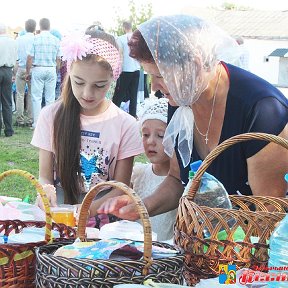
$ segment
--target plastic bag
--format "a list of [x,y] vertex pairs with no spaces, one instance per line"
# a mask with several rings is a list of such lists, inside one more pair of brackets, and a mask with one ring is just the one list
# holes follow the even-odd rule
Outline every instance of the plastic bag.
[[[22,231],[19,233],[13,234],[8,236],[8,243],[22,243],[20,244],[35,242],[45,241],[45,227],[40,228],[36,227],[24,227]],[[52,229],[52,237],[54,238],[58,238],[61,236],[60,235],[59,231],[53,231]]]
[[22,221],[45,221],[45,212],[35,205],[23,202],[9,202],[5,205],[6,206],[0,207],[0,219],[3,220],[13,220],[18,219]]
[[[126,220],[122,220],[107,224],[100,228],[99,237],[101,239],[111,239],[115,238],[122,239],[128,239],[136,241],[143,241],[144,237],[144,235],[143,226],[137,222],[130,221]],[[154,232],[152,232],[152,239],[153,241],[157,241],[157,234]]]

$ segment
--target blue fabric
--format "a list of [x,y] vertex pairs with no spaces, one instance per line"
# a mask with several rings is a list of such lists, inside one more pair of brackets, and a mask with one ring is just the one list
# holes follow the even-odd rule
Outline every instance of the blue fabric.
[[49,31],[51,32],[50,33],[54,36],[58,38],[60,40],[62,40],[62,36],[60,32],[58,30],[54,29],[53,29]]
[[18,37],[25,35],[27,33],[26,30],[23,30],[18,33]]
[[16,40],[17,41],[18,49],[18,63],[19,67],[24,68],[26,68],[26,63],[27,57],[29,53],[32,48],[34,40],[34,34],[29,32],[28,32],[21,36],[18,36]]
[[47,67],[56,67],[56,58],[61,56],[60,55],[60,41],[48,31],[42,31],[40,34],[35,36],[33,44],[29,54],[33,57],[33,65]]
[[[224,120],[220,138],[220,143],[229,138],[236,135],[249,132],[260,132],[278,135],[284,128],[288,121],[288,100],[280,91],[268,82],[249,72],[235,66],[223,63],[227,70],[230,78],[230,87],[228,93]],[[248,176],[246,159],[252,156],[268,144],[268,142],[252,140],[236,144],[221,153],[212,163],[206,171],[216,177],[225,187],[229,194],[237,194],[237,190],[246,195],[252,195],[251,187],[245,183],[248,181]],[[180,168],[181,179],[185,185],[188,183],[189,165],[185,168],[183,166],[177,150],[175,150]],[[191,162],[202,160],[198,154],[194,144]],[[177,107],[168,106],[168,122],[177,108]]]
[[[16,82],[13,82],[12,85],[12,92],[15,93],[17,92],[16,87]],[[26,83],[25,88],[25,93],[28,93],[28,86]]]

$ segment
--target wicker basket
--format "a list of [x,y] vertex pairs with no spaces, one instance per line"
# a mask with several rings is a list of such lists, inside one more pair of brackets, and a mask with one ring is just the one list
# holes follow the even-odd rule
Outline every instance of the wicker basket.
[[[282,219],[288,209],[288,199],[284,198],[253,196],[230,196],[233,207],[233,209],[212,208],[203,206],[199,206],[193,202],[194,197],[200,186],[201,178],[208,167],[215,158],[227,148],[236,143],[248,140],[263,140],[276,143],[288,149],[288,141],[280,137],[263,133],[248,133],[235,136],[223,142],[218,146],[206,157],[201,166],[195,175],[188,194],[180,199],[175,228],[175,244],[185,253],[184,276],[188,285],[194,285],[201,279],[211,278],[219,275],[219,264],[236,264],[237,269],[256,266],[261,270],[267,269],[268,255],[268,246],[267,242],[275,228],[276,223]],[[233,236],[241,227],[245,235],[244,240],[237,241]],[[271,213],[265,208],[269,205],[274,206],[275,212]],[[228,237],[221,238],[218,236],[225,231]],[[252,241],[254,237],[259,237],[259,241]]]
[[[143,260],[125,260],[121,261],[115,260],[103,260],[71,259],[53,255],[53,251],[65,244],[51,244],[40,247],[36,250],[37,266],[36,283],[37,287],[94,287],[101,288],[112,287],[117,284],[126,284],[133,283],[140,284],[148,278],[156,282],[164,282],[176,284],[182,284],[183,255],[177,254],[176,256],[152,260],[151,257],[152,243],[151,228],[149,218],[147,211],[141,200],[133,190],[121,183],[110,181],[98,184],[93,188],[89,192],[84,198],[79,217],[78,230],[78,235],[82,242],[86,240],[84,236],[87,216],[89,208],[93,199],[101,189],[111,187],[120,189],[132,198],[136,204],[144,227],[144,255]],[[153,244],[172,249],[176,249],[173,246],[158,242],[153,242]]]
[[45,241],[35,243],[15,244],[0,244],[0,287],[11,287],[24,288],[35,287],[35,254],[34,252],[35,248],[52,241],[51,234],[51,229],[60,231],[60,238],[75,238],[76,231],[72,228],[62,224],[52,224],[52,221],[50,211],[49,202],[41,185],[33,175],[25,171],[16,169],[3,172],[0,176],[0,181],[6,177],[12,175],[18,175],[22,176],[30,181],[40,195],[43,201],[46,215],[46,222],[40,221],[31,221],[9,220],[0,220],[0,233],[8,236],[13,233],[20,233],[24,227],[45,227]]

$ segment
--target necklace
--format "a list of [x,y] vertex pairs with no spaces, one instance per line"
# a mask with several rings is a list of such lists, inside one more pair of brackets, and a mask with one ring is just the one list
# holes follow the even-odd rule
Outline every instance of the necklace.
[[208,136],[212,119],[213,117],[215,104],[216,100],[216,96],[219,83],[219,81],[221,77],[222,72],[221,65],[220,67],[220,71],[218,75],[217,84],[216,82],[215,89],[213,95],[213,99],[211,112],[208,124],[208,126],[207,130],[205,134],[200,131],[196,124],[196,121],[194,121],[194,124],[198,132],[201,136],[205,137],[205,142],[207,146],[208,142]]

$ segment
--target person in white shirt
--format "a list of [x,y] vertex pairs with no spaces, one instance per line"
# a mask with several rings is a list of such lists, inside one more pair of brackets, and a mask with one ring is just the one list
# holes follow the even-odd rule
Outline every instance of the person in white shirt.
[[[34,35],[36,28],[36,21],[33,19],[28,19],[25,23],[25,29],[26,33],[20,36],[16,39],[18,46],[18,67],[16,75],[16,86],[17,96],[16,100],[17,112],[16,125],[20,126],[24,125],[31,126],[33,122],[32,117],[33,117],[32,113],[31,90],[31,83],[30,79],[26,79],[26,65],[27,57],[32,47],[34,40]],[[24,104],[25,92],[26,84],[28,87],[28,92],[26,98],[26,103],[27,117],[24,116]]]
[[6,137],[13,136],[14,132],[12,125],[12,96],[11,98],[12,88],[13,68],[17,60],[17,43],[13,38],[6,34],[7,29],[5,24],[0,23],[0,102],[2,109],[2,113],[0,112],[0,134],[2,127],[2,116],[3,114],[3,120],[5,128],[4,129],[4,133]]
[[136,114],[137,106],[137,95],[138,87],[140,72],[140,63],[134,59],[129,56],[129,48],[128,43],[132,35],[132,26],[131,22],[123,22],[123,27],[125,34],[117,38],[117,42],[122,53],[122,72],[117,82],[114,94],[113,99],[114,104],[120,107],[121,103],[124,102],[130,101],[129,106],[129,114],[137,118]]

